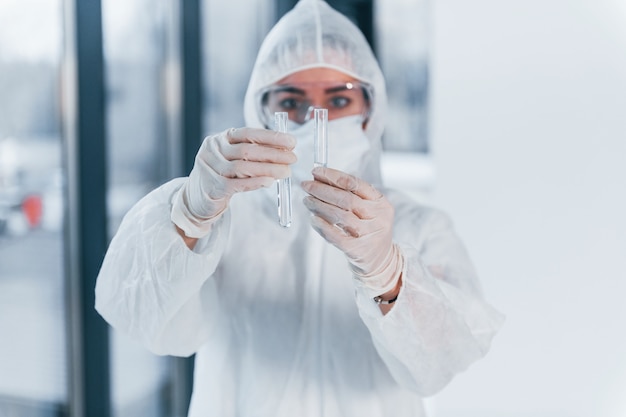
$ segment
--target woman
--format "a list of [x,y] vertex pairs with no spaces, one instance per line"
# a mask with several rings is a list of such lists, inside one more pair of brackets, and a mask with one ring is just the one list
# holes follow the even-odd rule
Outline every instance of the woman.
[[[95,307],[116,329],[126,332],[157,353],[186,356],[196,353],[194,390],[189,416],[424,416],[421,398],[436,392],[487,351],[502,317],[484,301],[471,263],[447,216],[382,186],[379,165],[386,99],[383,75],[361,32],[347,19],[320,0],[301,0],[269,33],[260,49],[244,102],[245,128],[229,130],[204,139],[189,177],[175,179],[152,192],[129,211],[110,246],[98,278]],[[329,108],[329,168],[313,169],[311,108]],[[294,183],[293,226],[284,229],[277,222],[275,180],[291,175]],[[288,111],[291,122],[288,135],[270,131],[274,111]]]

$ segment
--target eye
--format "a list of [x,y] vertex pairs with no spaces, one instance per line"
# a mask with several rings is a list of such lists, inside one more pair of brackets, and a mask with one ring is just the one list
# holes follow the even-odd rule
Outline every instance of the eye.
[[295,98],[291,97],[289,98],[285,98],[279,101],[278,104],[281,109],[285,111],[294,110],[299,108],[300,106],[300,100],[299,100]]
[[347,97],[343,96],[335,96],[330,99],[329,102],[331,106],[331,108],[337,109],[341,109],[345,108],[349,106],[351,102],[351,99]]

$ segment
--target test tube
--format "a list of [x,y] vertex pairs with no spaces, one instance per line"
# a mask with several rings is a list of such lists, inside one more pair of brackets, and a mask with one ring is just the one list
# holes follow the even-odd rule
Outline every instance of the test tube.
[[314,167],[320,167],[318,166],[327,167],[328,149],[328,135],[327,133],[328,109],[319,108],[314,110]]
[[[286,178],[277,180],[277,199],[279,224],[284,227],[290,227],[292,220],[291,180],[292,178],[288,177]],[[287,131],[288,112],[275,112],[275,130],[283,133]]]

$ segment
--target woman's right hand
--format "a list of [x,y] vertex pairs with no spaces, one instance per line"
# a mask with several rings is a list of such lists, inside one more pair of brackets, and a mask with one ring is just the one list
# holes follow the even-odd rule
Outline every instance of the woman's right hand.
[[171,215],[171,219],[177,227],[183,231],[186,237],[199,238],[208,234],[212,223],[217,220],[226,209],[233,194],[271,186],[275,180],[288,177],[291,173],[289,165],[295,162],[297,158],[293,152],[296,142],[292,135],[264,129],[250,128],[233,129],[205,138],[196,156],[193,168],[187,180],[174,199]]

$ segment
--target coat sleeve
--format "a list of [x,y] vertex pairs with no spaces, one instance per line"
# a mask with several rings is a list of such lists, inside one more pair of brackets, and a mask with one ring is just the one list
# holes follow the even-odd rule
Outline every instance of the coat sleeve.
[[396,223],[394,231],[394,239],[401,247],[404,257],[403,283],[397,300],[392,310],[383,316],[375,302],[364,293],[357,289],[357,303],[361,317],[369,329],[377,350],[391,373],[399,384],[423,396],[429,396],[439,391],[457,374],[487,353],[492,339],[502,324],[504,316],[488,304],[483,298],[479,282],[463,245],[457,236],[448,217],[440,211],[413,206],[396,210]]
[[139,341],[156,354],[186,356],[193,354],[209,336],[216,315],[219,310],[219,300],[216,294],[215,282],[210,277],[216,268],[224,247],[229,221],[228,212],[214,224],[210,235],[199,242],[193,251],[186,246],[170,220],[170,211],[172,198],[183,183],[183,179],[175,179],[154,190],[133,206],[125,216],[107,251],[97,279],[95,291],[95,308],[112,327]]

